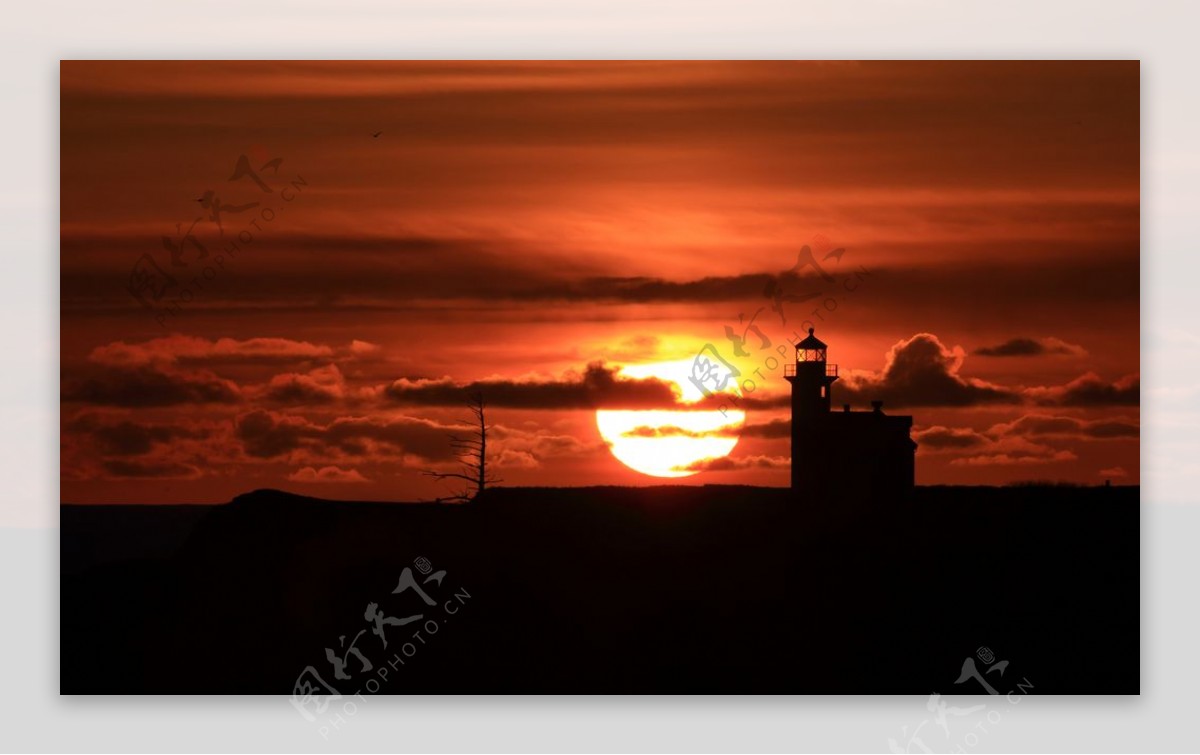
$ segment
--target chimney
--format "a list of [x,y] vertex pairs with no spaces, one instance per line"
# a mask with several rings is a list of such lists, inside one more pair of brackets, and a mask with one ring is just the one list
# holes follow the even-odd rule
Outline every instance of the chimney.
[[872,400],[871,404],[874,414],[882,414],[883,401],[879,400]]
[[848,403],[844,404],[843,405],[843,409],[844,413],[850,413],[851,409],[851,405]]

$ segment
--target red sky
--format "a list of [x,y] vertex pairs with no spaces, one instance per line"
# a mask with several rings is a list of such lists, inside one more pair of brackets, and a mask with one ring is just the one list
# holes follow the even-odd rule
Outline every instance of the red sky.
[[[1137,62],[463,63],[66,62],[61,70],[62,497],[73,502],[213,502],[262,486],[336,498],[415,500],[447,492],[419,471],[451,462],[445,436],[471,383],[487,381],[498,470],[509,485],[660,484],[616,462],[595,430],[595,406],[660,407],[662,384],[626,381],[614,373],[622,365],[693,357],[709,341],[729,356],[725,327],[752,316],[774,348],[811,318],[845,377],[834,388],[834,403],[885,400],[885,410],[914,415],[918,483],[996,484],[1031,479],[1138,482],[1139,412],[1139,70]],[[744,435],[723,468],[687,478],[688,483],[788,484],[782,369],[766,370],[753,337],[743,372],[763,369]],[[792,267],[803,245],[846,253],[825,263],[838,282],[859,270],[859,287],[819,319],[810,314],[826,297],[785,305],[785,324],[763,296],[764,282]],[[176,285],[141,290],[147,309],[129,291],[152,263]],[[180,239],[190,226],[197,243],[180,247],[176,266],[162,238]]]

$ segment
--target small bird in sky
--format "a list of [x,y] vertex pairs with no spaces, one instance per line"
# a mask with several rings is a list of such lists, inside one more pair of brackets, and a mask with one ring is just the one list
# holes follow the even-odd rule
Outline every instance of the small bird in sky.
[[382,133],[382,131],[377,131],[372,134],[373,139],[374,138],[378,138]]

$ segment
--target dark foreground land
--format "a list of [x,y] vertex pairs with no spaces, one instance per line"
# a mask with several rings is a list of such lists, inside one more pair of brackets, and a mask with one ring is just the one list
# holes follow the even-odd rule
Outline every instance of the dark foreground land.
[[[993,669],[977,658],[975,668],[997,692],[1135,694],[1139,689],[1139,512],[1137,488],[924,488],[906,505],[800,505],[788,489],[712,486],[643,488],[497,489],[470,505],[344,503],[258,490],[219,507],[62,506],[61,681],[62,693],[292,693],[300,677],[320,688],[313,675],[342,694],[515,693],[979,693],[984,689],[974,677],[957,684],[966,659],[985,646],[1008,665]],[[369,602],[393,621],[422,614],[406,625],[384,623],[385,647],[365,616]],[[346,658],[345,679],[337,678],[325,650]],[[433,605],[411,587],[394,594],[406,569]],[[344,655],[351,642],[361,655]]]

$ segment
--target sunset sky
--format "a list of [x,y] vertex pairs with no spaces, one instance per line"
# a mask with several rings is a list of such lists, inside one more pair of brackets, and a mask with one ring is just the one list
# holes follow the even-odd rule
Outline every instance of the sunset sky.
[[[885,411],[914,415],[918,484],[996,484],[1033,479],[1125,484],[1139,482],[1139,67],[1137,62],[562,62],[280,63],[252,62],[63,62],[61,69],[62,499],[69,502],[216,502],[266,486],[335,499],[420,500],[453,492],[420,472],[455,465],[446,435],[467,412],[462,399],[480,387],[488,402],[496,473],[509,485],[788,484],[787,383],[765,360],[809,326],[827,343],[843,377],[834,387],[834,405],[883,399]],[[754,380],[734,449],[674,481],[641,474],[617,460],[598,431],[596,410],[688,410],[655,365],[689,361],[709,342]],[[807,244],[825,270],[788,273]],[[754,319],[739,359],[725,329],[741,334]],[[774,310],[768,283],[797,297]]]

